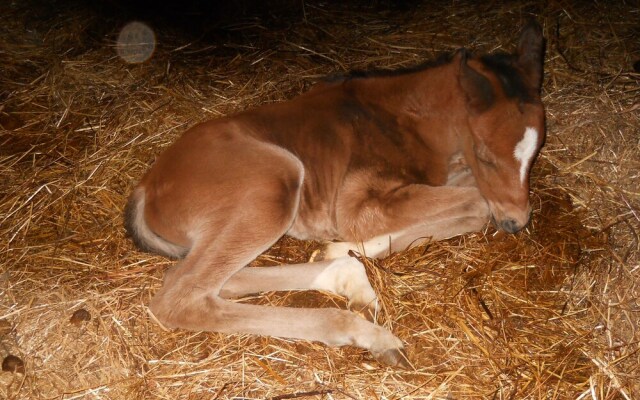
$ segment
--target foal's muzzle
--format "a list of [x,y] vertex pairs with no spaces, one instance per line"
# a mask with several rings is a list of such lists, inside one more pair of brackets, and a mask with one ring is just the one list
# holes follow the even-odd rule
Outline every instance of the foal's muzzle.
[[531,205],[528,202],[523,205],[507,203],[490,203],[491,221],[494,226],[497,229],[513,234],[518,232],[524,228],[529,222],[531,217],[532,211]]
[[500,221],[499,227],[503,230],[509,233],[516,233],[522,229],[525,225],[522,225],[513,219],[507,219]]
[[498,221],[492,214],[491,219],[492,223],[496,229],[500,229],[508,233],[514,234],[518,232],[524,228],[528,223],[529,219],[521,223],[516,220],[512,218],[506,218]]

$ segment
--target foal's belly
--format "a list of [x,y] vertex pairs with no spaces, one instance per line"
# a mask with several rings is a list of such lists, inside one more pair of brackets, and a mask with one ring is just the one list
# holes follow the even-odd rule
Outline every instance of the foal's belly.
[[332,217],[328,204],[318,209],[309,209],[307,204],[300,204],[296,217],[286,235],[303,240],[331,240],[340,239],[337,230],[335,222]]

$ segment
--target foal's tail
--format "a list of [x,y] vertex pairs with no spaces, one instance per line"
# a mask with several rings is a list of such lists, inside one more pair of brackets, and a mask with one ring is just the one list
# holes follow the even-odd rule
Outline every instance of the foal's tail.
[[164,239],[152,231],[146,223],[144,218],[145,198],[145,192],[143,187],[139,186],[132,193],[125,208],[125,215],[124,222],[125,228],[128,234],[132,239],[135,245],[142,250],[160,254],[170,258],[184,258],[188,251],[188,249],[170,242]]

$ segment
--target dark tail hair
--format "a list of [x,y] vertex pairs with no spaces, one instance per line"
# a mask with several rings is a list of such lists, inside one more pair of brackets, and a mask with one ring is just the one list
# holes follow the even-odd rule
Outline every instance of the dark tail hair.
[[157,253],[173,259],[183,258],[188,253],[188,249],[170,242],[164,239],[155,233],[149,228],[144,219],[145,195],[144,187],[137,187],[131,195],[125,208],[124,226],[127,232],[136,246],[145,251]]

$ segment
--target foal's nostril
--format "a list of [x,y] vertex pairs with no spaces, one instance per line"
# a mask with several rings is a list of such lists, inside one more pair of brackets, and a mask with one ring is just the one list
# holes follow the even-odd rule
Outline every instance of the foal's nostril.
[[509,233],[515,233],[519,231],[522,227],[513,219],[507,219],[502,221],[501,221],[500,225],[503,230]]

